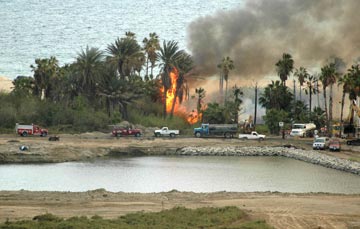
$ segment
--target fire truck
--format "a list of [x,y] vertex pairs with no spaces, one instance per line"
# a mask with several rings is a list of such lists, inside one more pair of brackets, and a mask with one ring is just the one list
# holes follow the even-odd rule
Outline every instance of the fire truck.
[[15,130],[17,134],[24,137],[32,135],[44,137],[47,136],[48,132],[48,130],[46,129],[44,129],[37,125],[32,124],[28,125],[27,125],[16,123]]

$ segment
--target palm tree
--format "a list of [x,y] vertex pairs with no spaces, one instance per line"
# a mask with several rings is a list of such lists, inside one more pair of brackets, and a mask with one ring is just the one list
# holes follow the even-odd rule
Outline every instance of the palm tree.
[[[321,78],[322,83],[328,86],[330,86],[329,105],[329,111],[327,120],[327,124],[329,129],[330,134],[331,133],[332,115],[333,97],[332,98],[333,90],[333,86],[336,82],[336,77],[337,79],[338,74],[336,70],[335,65],[334,63],[329,63],[331,64],[326,65],[322,68],[321,69],[321,74],[322,80]],[[326,88],[324,88],[324,93],[325,105],[326,107]],[[325,110],[326,112],[326,108],[325,106]]]
[[[200,87],[201,88],[197,88],[196,87],[195,92],[197,96],[197,113],[199,117],[201,111],[201,107],[202,109],[201,105],[203,98],[205,98],[206,91],[204,90],[206,89],[204,89]],[[202,114],[201,117],[203,117]]]
[[150,33],[149,35],[149,39],[145,37],[143,41],[145,53],[147,54],[146,59],[146,73],[145,77],[148,77],[148,69],[149,61],[151,64],[150,68],[151,68],[150,78],[153,79],[153,68],[155,67],[155,63],[157,58],[157,54],[155,53],[159,50],[160,46],[159,41],[159,36],[155,33]]
[[164,118],[166,118],[167,114],[166,99],[167,101],[167,92],[169,88],[170,88],[172,84],[170,76],[170,72],[175,68],[177,69],[178,61],[182,58],[183,52],[182,50],[179,50],[178,43],[174,41],[167,41],[169,42],[164,41],[162,48],[161,46],[159,52],[157,55],[161,63],[160,64],[161,68],[160,71],[161,79],[163,87],[164,102],[163,113]]
[[351,92],[354,87],[355,83],[350,74],[351,73],[346,73],[348,74],[344,74],[342,78],[341,76],[338,80],[338,85],[342,85],[342,91],[341,106],[340,123],[344,122],[343,121],[343,112],[345,100],[346,93],[349,93],[349,97],[351,96]]
[[189,90],[186,81],[185,77],[192,69],[194,64],[192,58],[188,53],[182,52],[177,64],[178,68],[178,76],[173,100],[172,105],[171,114],[171,118],[173,115],[176,102],[176,99],[179,99],[179,103],[181,103],[183,99],[185,93],[186,96],[188,91]]
[[130,32],[127,32],[125,37],[120,39],[115,40],[115,43],[108,45],[107,49],[107,53],[109,54],[108,58],[109,62],[117,66],[118,72],[122,80],[124,80],[137,70],[139,66],[139,63],[143,64],[144,60],[144,54],[141,49],[141,47],[136,40],[134,34]]
[[[225,102],[226,100],[227,94],[228,82],[229,72],[234,69],[234,63],[232,59],[228,56],[222,59],[221,63],[216,66],[221,70],[221,77],[225,80],[226,84],[225,89]],[[222,87],[221,90],[222,92]],[[219,79],[221,80],[223,79]]]
[[300,100],[302,100],[302,96],[301,95],[302,91],[302,87],[304,83],[305,83],[307,78],[309,77],[309,74],[306,69],[307,68],[301,67],[298,69],[296,69],[294,74],[298,79],[300,88],[299,92],[300,90]]
[[76,59],[75,65],[79,76],[79,80],[81,87],[89,96],[93,96],[95,92],[95,87],[101,80],[101,69],[103,65],[103,58],[104,60],[103,52],[96,48],[90,48],[87,46],[85,50],[81,50]]
[[31,67],[34,74],[35,83],[37,91],[37,94],[40,95],[41,100],[47,98],[50,92],[50,80],[55,77],[59,70],[58,61],[55,57],[50,57],[49,59],[45,58],[46,59],[36,59],[35,61],[36,67],[33,65],[29,66]]
[[236,109],[236,113],[234,119],[236,124],[237,122],[238,124],[238,120],[240,108],[241,103],[243,102],[241,98],[243,95],[243,93],[240,88],[236,85],[234,85],[233,90],[234,102]]
[[278,81],[273,81],[266,87],[265,88],[259,99],[259,103],[260,105],[268,110],[272,109],[290,111],[291,107],[290,105],[292,100],[293,100],[293,96],[292,94],[286,86],[284,86],[277,80]]
[[318,93],[318,91],[316,87],[317,77],[313,75],[308,75],[306,83],[305,93],[308,94],[309,94],[309,116],[312,110],[312,95]]
[[286,86],[286,81],[288,78],[288,77],[293,70],[294,62],[291,55],[287,53],[284,53],[281,60],[280,60],[275,64],[277,68],[277,72],[281,80],[283,86]]
[[100,83],[98,90],[98,94],[102,97],[106,99],[106,103],[108,115],[110,116],[113,109],[117,106],[124,120],[129,120],[128,111],[128,106],[133,103],[144,95],[145,91],[145,85],[139,76],[133,77],[127,81],[120,79],[116,76],[116,71],[110,67],[105,69],[104,76],[105,80]]

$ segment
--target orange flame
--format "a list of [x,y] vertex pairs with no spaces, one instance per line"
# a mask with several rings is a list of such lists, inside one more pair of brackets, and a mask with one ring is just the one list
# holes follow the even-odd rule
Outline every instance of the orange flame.
[[[174,67],[170,73],[171,87],[167,90],[166,97],[166,109],[167,113],[170,113],[172,109],[173,104],[176,92],[178,75],[179,74],[178,70]],[[193,124],[198,122],[201,118],[201,114],[199,115],[196,113],[198,112],[193,110],[190,114],[187,111],[186,107],[182,106],[181,105],[178,100],[179,99],[176,99],[174,107],[174,114],[185,118],[189,124]],[[163,87],[159,89],[163,96],[165,88]]]
[[[169,76],[170,76],[171,86],[167,91],[166,96],[166,109],[167,113],[170,113],[172,108],[172,106],[174,99],[176,91],[178,75],[178,70],[174,67],[170,73]],[[174,111],[175,114],[178,109],[178,105],[179,106],[177,99],[175,104]],[[161,93],[163,94],[165,89],[163,86],[162,88],[160,88]]]
[[188,115],[187,120],[187,122],[190,124],[194,124],[201,120],[202,114],[203,113],[197,114],[199,113],[195,110],[194,110]]

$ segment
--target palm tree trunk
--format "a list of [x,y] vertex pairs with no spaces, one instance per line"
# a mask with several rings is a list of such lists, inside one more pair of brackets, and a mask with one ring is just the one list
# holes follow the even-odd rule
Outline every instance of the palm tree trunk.
[[163,93],[164,98],[163,113],[163,118],[166,119],[167,113],[167,104],[166,106],[167,98],[167,90],[164,85],[164,95]]
[[150,79],[153,79],[153,69],[154,67],[152,63],[151,65],[150,69],[151,67],[151,72]]
[[340,122],[341,126],[342,125],[343,119],[343,112],[345,99],[346,93],[343,91],[341,103],[341,107]]
[[333,104],[333,96],[332,98],[333,90],[333,86],[331,83],[330,88],[329,103],[329,128],[328,126],[331,136],[332,134],[332,120],[333,116],[332,112]]
[[222,102],[223,92],[223,79],[224,81],[222,72],[220,72],[220,76],[219,87],[220,99],[221,101],[219,102]]
[[325,115],[327,126],[328,129],[330,127],[328,126],[329,124],[328,112],[327,105],[327,100],[326,91],[326,87],[323,87],[324,93],[323,91],[324,101],[324,105]]
[[311,115],[312,107],[312,89],[313,91],[312,87],[310,87],[309,100],[309,115]]
[[228,86],[228,82],[226,79],[225,86],[226,84],[225,89],[225,94],[224,103],[226,103],[227,97]]
[[147,56],[146,67],[146,77],[148,77],[148,73],[149,63],[149,59]]
[[174,98],[172,104],[171,112],[170,116],[172,119],[173,115],[176,102],[178,89],[177,88],[174,94]]
[[122,117],[124,120],[128,120],[128,116],[127,105],[128,104],[119,102],[119,112],[121,113]]
[[300,84],[299,97],[300,97],[300,101],[302,101],[302,91],[301,93],[302,89],[301,91],[302,88]]

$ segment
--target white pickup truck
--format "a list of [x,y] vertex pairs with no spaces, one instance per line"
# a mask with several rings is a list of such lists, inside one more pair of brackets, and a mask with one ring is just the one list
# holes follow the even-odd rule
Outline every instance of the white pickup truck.
[[154,133],[155,137],[165,136],[176,137],[174,136],[179,135],[179,130],[169,130],[169,128],[167,127],[163,127],[159,130],[155,130]]
[[249,134],[239,134],[239,139],[248,139],[261,140],[265,140],[266,136],[264,135],[259,134],[255,131],[253,131]]

